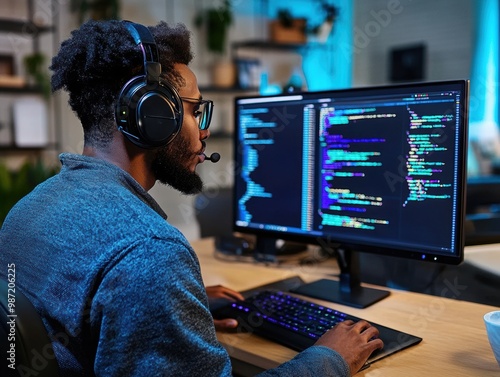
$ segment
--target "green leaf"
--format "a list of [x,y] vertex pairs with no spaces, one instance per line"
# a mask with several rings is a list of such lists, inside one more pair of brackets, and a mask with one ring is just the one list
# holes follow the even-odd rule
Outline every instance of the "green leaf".
[[22,198],[34,189],[36,186],[57,173],[59,169],[55,168],[50,168],[46,166],[40,161],[33,162],[27,162],[21,166],[20,170],[10,170],[5,165],[0,163],[0,225],[1,225],[11,208]]

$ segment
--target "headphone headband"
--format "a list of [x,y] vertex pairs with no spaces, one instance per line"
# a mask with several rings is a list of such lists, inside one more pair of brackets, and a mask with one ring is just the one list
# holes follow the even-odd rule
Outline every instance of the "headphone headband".
[[125,25],[137,45],[140,47],[143,54],[145,74],[147,78],[148,82],[158,81],[161,73],[161,67],[159,61],[159,56],[157,46],[153,37],[149,30],[146,26],[128,21],[125,21]]

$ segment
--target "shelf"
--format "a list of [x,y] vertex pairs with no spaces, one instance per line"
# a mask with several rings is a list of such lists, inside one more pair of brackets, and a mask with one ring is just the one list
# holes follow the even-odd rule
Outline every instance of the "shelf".
[[[15,56],[21,63],[24,57],[41,52],[41,34],[52,34],[52,45],[57,44],[56,35],[57,26],[56,28],[57,15],[59,15],[59,2],[48,0],[47,4],[49,12],[46,16],[51,17],[43,25],[34,21],[38,8],[35,4],[36,0],[31,0],[19,1],[14,2],[19,6],[19,10],[26,8],[26,18],[20,17],[16,17],[0,16],[0,33],[8,34],[17,34],[20,38],[27,39],[31,39],[32,44],[31,51],[17,51],[16,46],[12,46],[10,55]],[[4,134],[3,144],[0,144],[0,156],[8,158],[11,156],[27,156],[32,155],[37,156],[46,151],[59,151],[57,136],[53,136],[54,140],[49,140],[45,145],[22,146],[16,145],[14,135],[13,120],[2,119],[3,126],[10,128],[12,132],[12,136],[9,140]],[[0,101],[10,106],[10,102],[16,101],[18,96],[26,96],[35,95],[42,98],[44,92],[40,86],[28,83],[23,77],[4,75],[0,79]],[[54,134],[59,136],[59,127],[60,119],[57,106],[52,100],[45,104],[48,118],[54,125]],[[24,2],[26,5],[19,5]],[[16,71],[14,68],[9,71]]]
[[260,40],[251,40],[247,41],[234,42],[232,45],[233,50],[241,48],[257,48],[263,50],[294,51],[306,48],[309,46],[307,43],[303,44],[291,43],[279,43],[270,41]]
[[31,35],[36,35],[47,32],[51,32],[55,29],[51,26],[38,26],[32,22],[27,20],[16,20],[12,19],[0,18],[0,31],[6,32],[21,33],[27,33]]
[[244,93],[251,93],[258,92],[258,88],[244,88],[236,87],[224,88],[212,86],[201,86],[199,88],[202,93],[202,94],[208,92],[214,93],[229,94],[233,93],[237,94]]
[[57,143],[52,142],[48,142],[48,143],[42,146],[18,146],[14,144],[6,144],[0,145],[0,153],[5,152],[11,153],[14,152],[24,153],[29,152],[40,152],[54,150],[58,150],[59,148],[57,144]]
[[32,152],[39,152],[43,151],[47,149],[47,146],[35,147],[20,147],[8,145],[0,145],[0,154],[3,152],[10,152],[8,153],[17,152],[21,153]]
[[33,94],[41,94],[41,90],[39,87],[35,86],[24,86],[20,87],[16,86],[0,86],[0,96],[2,93],[6,93]]

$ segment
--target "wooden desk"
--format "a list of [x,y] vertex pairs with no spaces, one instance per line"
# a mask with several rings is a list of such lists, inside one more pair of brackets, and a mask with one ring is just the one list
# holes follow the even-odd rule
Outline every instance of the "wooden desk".
[[465,261],[494,275],[498,275],[500,278],[500,244],[487,244],[483,245],[466,246],[465,250]]
[[[490,306],[403,291],[391,290],[391,296],[365,309],[357,309],[313,299],[309,299],[376,323],[382,324],[423,338],[421,343],[377,362],[367,369],[355,375],[368,377],[413,376],[421,377],[440,376],[500,376],[500,368],[496,362],[488,342],[483,320],[483,314],[499,308]],[[306,281],[313,281],[325,275],[320,267],[310,266],[306,268],[296,266],[282,267],[272,267],[248,263],[219,261],[213,257],[213,241],[209,238],[192,243],[198,255],[205,284],[209,286],[221,284],[237,290],[244,290],[299,274]],[[233,359],[264,369],[273,368],[295,356],[297,352],[252,334],[238,334],[218,333],[219,340],[226,348]],[[450,298],[454,290],[466,289],[466,287],[456,287],[450,282]]]

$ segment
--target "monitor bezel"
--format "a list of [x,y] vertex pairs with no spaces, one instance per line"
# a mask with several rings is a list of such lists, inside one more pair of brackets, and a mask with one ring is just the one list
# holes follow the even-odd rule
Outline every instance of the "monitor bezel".
[[[268,229],[259,229],[252,227],[241,226],[237,224],[237,211],[234,209],[232,218],[233,231],[258,237],[277,239],[332,248],[338,248],[358,252],[391,256],[443,264],[458,265],[464,260],[464,230],[467,171],[468,129],[469,105],[469,93],[470,81],[466,79],[459,80],[449,80],[418,82],[339,89],[308,92],[302,92],[284,93],[266,96],[257,94],[237,96],[234,99],[234,119],[235,127],[232,141],[233,147],[234,174],[238,174],[238,154],[240,150],[238,112],[238,101],[250,99],[284,97],[292,95],[332,95],[353,94],[364,91],[378,91],[386,89],[398,89],[413,88],[417,90],[428,87],[435,88],[448,85],[461,87],[463,94],[460,105],[460,124],[458,149],[459,163],[461,168],[458,174],[457,182],[460,187],[457,193],[456,214],[456,231],[455,249],[453,253],[439,253],[434,250],[418,251],[408,247],[404,248],[368,242],[356,242],[341,235],[337,237],[330,235],[326,237],[319,237],[315,235],[279,232]],[[232,206],[236,210],[238,203],[238,199],[235,192],[236,188],[234,185],[233,190]]]

